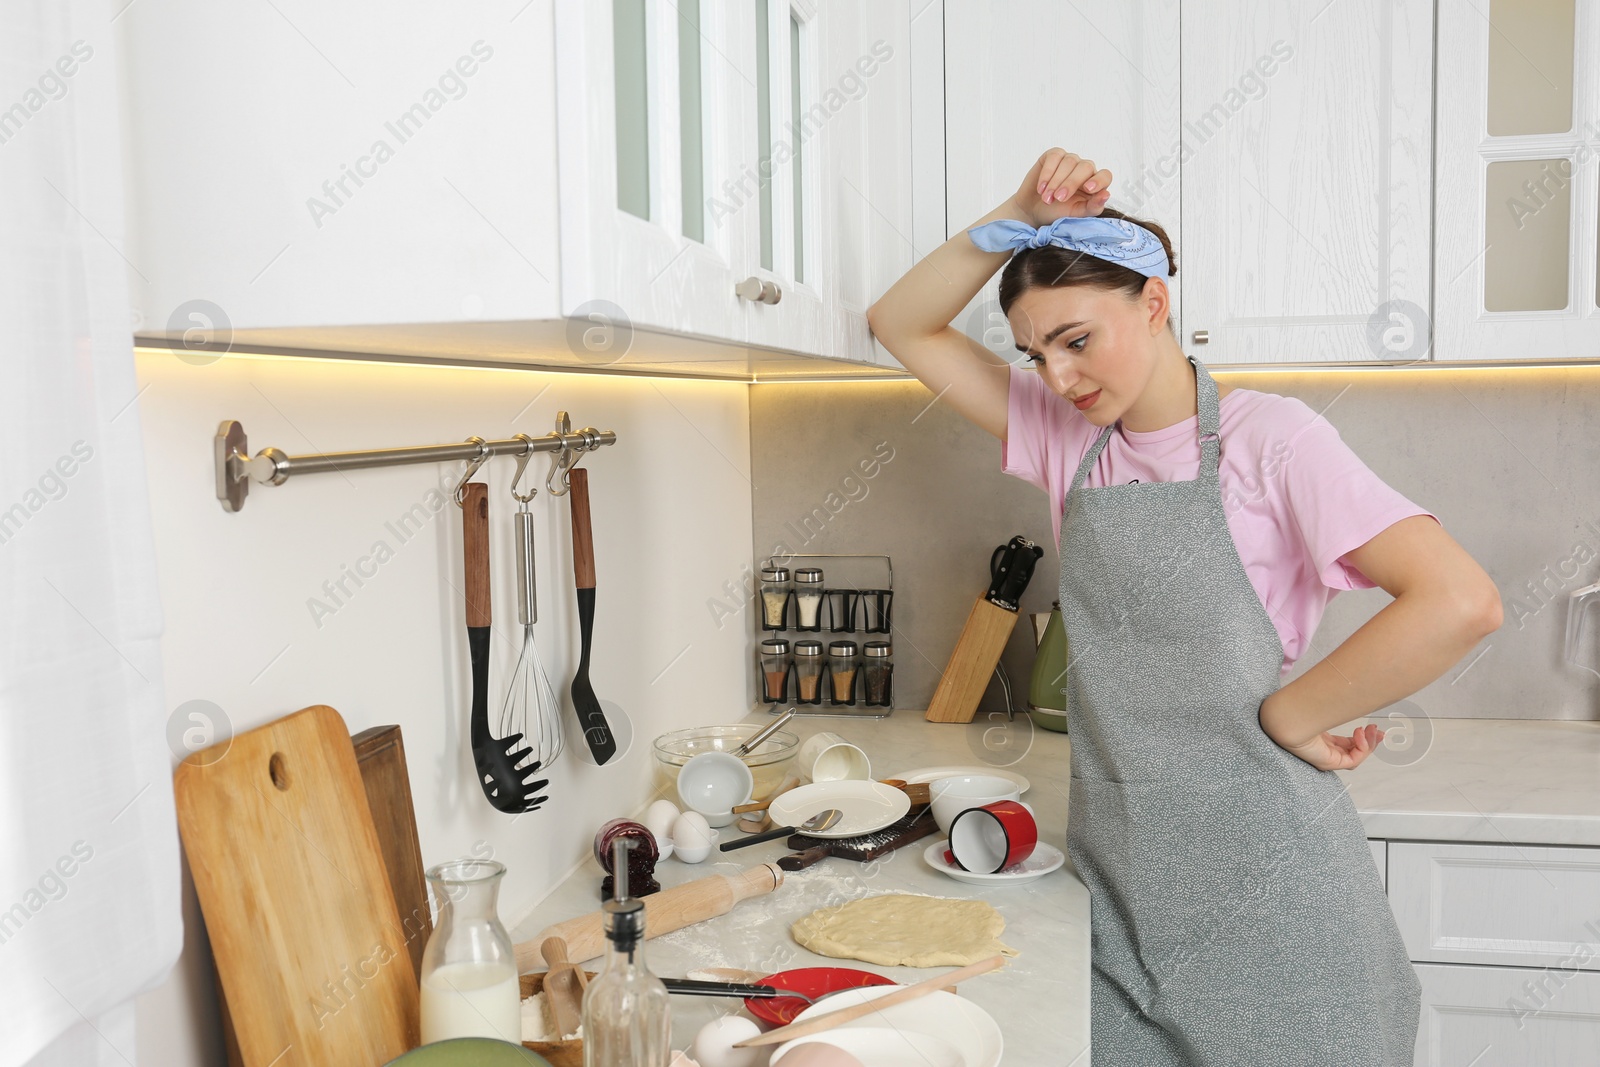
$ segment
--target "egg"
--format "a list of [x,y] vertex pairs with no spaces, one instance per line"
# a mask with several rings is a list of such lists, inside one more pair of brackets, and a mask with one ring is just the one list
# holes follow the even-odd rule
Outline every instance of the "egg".
[[678,808],[670,801],[665,799],[658,799],[647,808],[641,821],[656,839],[663,859],[667,858],[672,848],[672,828],[680,813]]
[[664,841],[672,839],[672,824],[677,821],[679,807],[669,800],[659,800],[645,808],[645,817],[640,820],[650,832],[656,834],[656,840]]
[[708,857],[717,837],[704,816],[696,812],[688,811],[680,814],[673,823],[671,837],[677,858],[686,863],[699,863]]
[[699,1030],[691,1045],[690,1054],[701,1067],[762,1067],[770,1057],[771,1050],[764,1047],[736,1049],[733,1043],[760,1035],[761,1030],[755,1022],[742,1016],[726,1015],[708,1023]]

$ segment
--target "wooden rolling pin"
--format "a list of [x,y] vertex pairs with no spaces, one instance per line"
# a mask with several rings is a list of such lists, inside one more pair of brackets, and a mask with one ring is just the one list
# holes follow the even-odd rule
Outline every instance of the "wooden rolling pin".
[[[726,913],[741,901],[770,893],[784,882],[784,872],[774,863],[764,863],[732,875],[713,875],[644,897],[646,938],[653,938]],[[514,945],[519,974],[534,971],[547,965],[540,948],[548,938],[559,937],[566,942],[568,960],[574,964],[601,957],[606,947],[602,913],[597,911],[547,927],[532,938]]]

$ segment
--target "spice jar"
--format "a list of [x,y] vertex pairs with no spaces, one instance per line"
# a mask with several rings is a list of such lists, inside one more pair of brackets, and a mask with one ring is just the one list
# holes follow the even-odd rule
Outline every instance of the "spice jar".
[[794,573],[794,587],[797,621],[793,628],[802,631],[818,631],[822,629],[821,620],[824,595],[823,580],[823,570],[816,568],[797,568]]
[[779,638],[761,641],[759,655],[762,677],[762,701],[768,703],[781,703],[788,699],[788,681],[791,665],[788,640]]
[[761,603],[761,630],[782,630],[787,628],[787,610],[790,593],[790,577],[788,569],[783,567],[762,568],[760,581]]
[[794,646],[794,667],[798,692],[797,703],[822,704],[821,678],[824,664],[823,648],[821,642],[814,640],[798,640]]
[[857,645],[852,641],[835,641],[829,645],[829,669],[831,685],[831,703],[838,705],[854,705],[856,701],[856,681],[858,666],[856,661]]
[[870,641],[865,644],[863,649],[864,659],[862,670],[864,682],[864,702],[867,706],[892,707],[892,672],[893,668],[892,647],[888,641]]

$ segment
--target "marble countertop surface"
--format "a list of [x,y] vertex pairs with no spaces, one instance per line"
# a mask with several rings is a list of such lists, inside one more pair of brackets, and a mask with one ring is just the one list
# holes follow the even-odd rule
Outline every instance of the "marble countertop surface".
[[[1354,770],[1335,772],[1345,780],[1369,838],[1479,842],[1484,843],[1600,846],[1600,722],[1520,719],[1388,719],[1380,715],[1357,721],[1376,723],[1387,732],[1381,748]],[[1348,735],[1353,726],[1335,732]]]
[[[700,967],[732,967],[771,972],[795,967],[846,966],[878,972],[905,984],[949,969],[894,968],[820,956],[798,946],[788,934],[791,924],[818,908],[890,892],[987,900],[1007,922],[1001,940],[1019,952],[1002,970],[961,983],[960,993],[991,1014],[1005,1033],[1004,1063],[1057,1067],[1088,1062],[1089,895],[1069,865],[1023,887],[981,887],[958,882],[929,868],[922,856],[937,834],[868,865],[834,857],[791,875],[772,894],[740,903],[723,916],[647,941],[646,962],[658,976],[681,977]],[[899,710],[880,720],[800,716],[789,725],[803,740],[815,732],[834,731],[865,750],[876,779],[922,767],[949,765],[1007,767],[1028,777],[1031,787],[1024,797],[1038,813],[1042,840],[1064,850],[1070,745],[1065,735],[1034,730],[1024,715],[1008,725],[1003,715],[966,725],[930,725],[919,710]],[[589,859],[511,930],[514,942],[531,938],[546,926],[598,908],[601,869]],[[731,873],[790,853],[781,839],[690,865],[671,858],[657,865],[657,879],[666,888],[716,873]],[[745,1013],[740,1000],[673,996],[672,1048],[685,1050],[703,1023],[730,1012]],[[597,813],[596,828],[615,813]],[[768,721],[770,715],[759,711],[751,720]],[[724,841],[739,831],[723,828]]]
[[[799,947],[787,933],[792,923],[815,909],[865,897],[898,892],[987,900],[1006,918],[1002,940],[1020,952],[1004,970],[963,983],[960,992],[994,1016],[1006,1036],[1005,1063],[1057,1066],[1086,1063],[1088,1042],[1089,897],[1069,865],[1029,885],[983,888],[954,881],[928,867],[921,854],[937,835],[867,865],[833,858],[789,876],[772,895],[743,902],[726,915],[648,941],[647,960],[656,975],[680,977],[702,967],[734,967],[769,972],[804,966],[857,966],[908,983],[930,976],[934,970],[882,967],[820,956]],[[1464,719],[1397,720],[1369,717],[1388,732],[1383,747],[1354,771],[1341,771],[1370,838],[1600,846],[1600,723],[1550,720]],[[803,740],[819,731],[833,731],[867,751],[875,779],[930,766],[1005,767],[1029,777],[1031,789],[1025,796],[1040,818],[1040,839],[1064,850],[1071,743],[1067,736],[1035,729],[1025,716],[982,715],[971,725],[930,725],[918,710],[898,710],[885,720],[803,715],[790,724]],[[545,926],[598,908],[599,866],[588,860],[512,930],[513,941],[528,939]],[[671,858],[657,866],[663,888],[779,858],[789,852],[782,840],[690,865]],[[704,1022],[744,1007],[734,999],[673,997],[673,1048],[685,1049]],[[751,721],[769,721],[765,711],[750,715]]]

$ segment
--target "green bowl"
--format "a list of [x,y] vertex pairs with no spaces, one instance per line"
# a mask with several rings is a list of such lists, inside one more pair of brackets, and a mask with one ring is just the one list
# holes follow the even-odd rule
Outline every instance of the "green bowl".
[[495,1039],[474,1037],[450,1039],[420,1046],[389,1062],[385,1067],[552,1067],[548,1060],[523,1046]]

